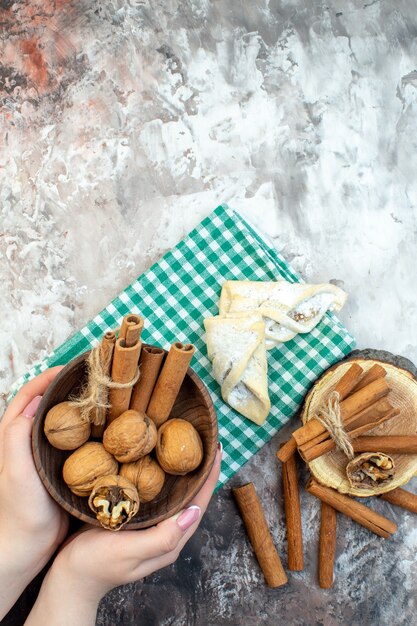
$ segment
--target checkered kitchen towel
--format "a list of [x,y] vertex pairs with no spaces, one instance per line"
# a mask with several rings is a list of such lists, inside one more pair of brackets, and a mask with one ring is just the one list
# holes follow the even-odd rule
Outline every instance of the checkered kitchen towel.
[[206,350],[203,319],[217,314],[222,283],[226,280],[275,280],[283,278],[293,283],[301,280],[276,250],[261,237],[239,214],[221,205],[182,241],[128,287],[91,321],[47,358],[35,366],[15,384],[16,388],[48,367],[65,364],[97,343],[105,331],[120,325],[122,317],[130,312],[140,313],[146,321],[142,336],[144,342],[157,344],[167,349],[175,341],[195,343],[196,349],[191,366],[207,385],[216,408],[219,424],[219,435],[224,447],[224,457],[218,488],[222,485],[266,443],[298,410],[305,394],[315,379],[326,369],[349,353],[354,348],[354,339],[336,317],[329,312],[312,332],[297,336],[292,340],[268,352],[269,388],[272,408],[265,424],[258,426],[241,416],[222,401],[219,385],[213,378]]

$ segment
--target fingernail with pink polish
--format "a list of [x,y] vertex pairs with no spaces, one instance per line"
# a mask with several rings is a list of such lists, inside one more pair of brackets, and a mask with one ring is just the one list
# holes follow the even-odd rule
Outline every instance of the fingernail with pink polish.
[[43,397],[39,395],[39,396],[34,397],[31,401],[22,412],[22,415],[26,417],[31,418],[35,416],[37,410],[42,398]]
[[184,533],[193,523],[195,523],[199,518],[201,513],[201,509],[197,505],[193,505],[183,511],[180,515],[176,521],[178,525]]

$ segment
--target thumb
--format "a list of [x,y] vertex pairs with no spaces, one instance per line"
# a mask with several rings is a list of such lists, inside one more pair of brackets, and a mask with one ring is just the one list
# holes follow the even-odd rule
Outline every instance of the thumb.
[[29,467],[33,467],[33,460],[31,442],[31,437],[33,425],[33,417],[40,402],[42,396],[36,396],[23,411],[22,414],[15,417],[8,422],[5,426],[3,434],[3,468],[13,471],[13,475],[25,473]]

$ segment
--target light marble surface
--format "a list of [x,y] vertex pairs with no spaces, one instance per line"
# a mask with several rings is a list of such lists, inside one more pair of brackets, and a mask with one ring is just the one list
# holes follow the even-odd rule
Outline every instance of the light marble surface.
[[[416,288],[417,184],[415,157],[417,150],[417,17],[415,0],[332,2],[297,0],[190,0],[36,1],[28,3],[0,1],[0,93],[2,97],[0,157],[0,268],[2,324],[0,330],[0,390],[4,397],[12,381],[74,332],[221,202],[227,202],[263,230],[308,282],[334,281],[350,293],[349,303],[340,316],[357,338],[359,347],[383,348],[417,362]],[[358,624],[357,603],[363,607],[362,624],[414,624],[416,521],[409,514],[394,514],[405,525],[398,540],[380,542],[343,520],[343,542],[337,568],[339,581],[335,592],[320,592],[314,581],[314,556],[308,574],[295,574],[283,605],[279,593],[266,590],[248,549],[242,551],[243,534],[227,490],[214,502],[210,536],[205,526],[173,573],[158,575],[139,585],[114,592],[100,614],[99,624],[138,624],[141,606],[150,624],[235,625],[247,615],[246,624],[275,624],[276,615],[292,624]],[[241,471],[241,480],[256,478],[273,522],[276,483],[274,453],[281,435]],[[191,596],[195,614],[173,614],[168,601],[158,614],[145,607],[161,581],[173,591],[176,609]],[[379,592],[381,560],[392,564],[382,589],[398,598],[399,613],[391,596],[381,614]],[[193,566],[193,580],[186,580],[187,565],[198,542],[203,575]],[[316,541],[317,508],[306,499],[306,524],[314,523],[310,541]],[[281,511],[274,535],[280,544],[284,538]],[[224,506],[235,532],[226,532],[222,514]],[[311,618],[304,607],[305,596],[312,605]],[[226,575],[225,563],[232,563],[234,570]]]

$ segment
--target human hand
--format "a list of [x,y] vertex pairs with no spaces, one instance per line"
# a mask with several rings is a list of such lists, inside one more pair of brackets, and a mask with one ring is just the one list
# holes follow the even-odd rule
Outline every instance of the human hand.
[[43,626],[45,620],[65,626],[76,623],[80,626],[94,625],[98,603],[102,596],[114,587],[138,580],[162,568],[174,563],[183,547],[196,530],[210,500],[219,475],[221,459],[221,452],[219,448],[213,467],[205,484],[189,506],[178,515],[168,519],[149,529],[136,531],[125,530],[117,532],[88,527],[74,536],[63,546],[45,580],[38,599],[26,623],[27,626]]
[[67,515],[52,499],[44,488],[36,470],[32,454],[31,437],[34,417],[42,395],[62,367],[55,367],[44,372],[23,387],[9,405],[0,423],[0,602],[0,619],[11,607],[24,589],[48,561],[66,535],[68,524]]

